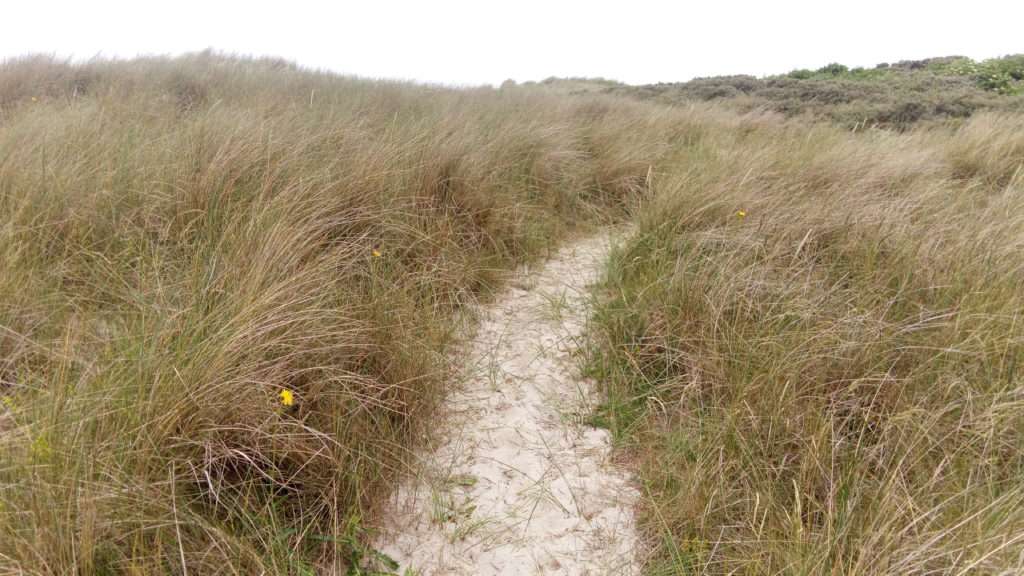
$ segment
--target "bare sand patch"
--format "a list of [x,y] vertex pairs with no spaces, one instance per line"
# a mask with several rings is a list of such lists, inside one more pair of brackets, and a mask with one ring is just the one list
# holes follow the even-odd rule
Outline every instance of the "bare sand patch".
[[388,506],[377,547],[400,563],[403,569],[424,576],[445,574],[460,575],[628,575],[638,572],[636,556],[638,541],[632,512],[638,496],[628,473],[612,462],[608,432],[581,423],[596,395],[592,383],[580,378],[572,355],[587,319],[586,286],[596,278],[610,245],[609,237],[593,237],[567,246],[535,271],[524,271],[482,314],[481,323],[467,352],[466,382],[448,401],[445,418],[448,429],[439,447],[422,456],[424,473],[399,488]]

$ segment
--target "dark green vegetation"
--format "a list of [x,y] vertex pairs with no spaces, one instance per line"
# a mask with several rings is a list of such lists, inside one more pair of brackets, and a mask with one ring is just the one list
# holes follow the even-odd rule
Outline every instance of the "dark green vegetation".
[[847,127],[883,126],[903,129],[918,122],[966,118],[980,110],[1024,111],[1024,54],[978,62],[962,57],[951,57],[883,64],[873,68],[849,68],[840,64],[831,64],[816,70],[795,70],[787,74],[760,79],[752,76],[728,76],[697,79],[687,82],[608,88],[609,92],[626,94],[667,103],[682,103],[690,101],[717,101],[744,111],[763,109],[779,112],[789,116],[808,115],[835,121]]

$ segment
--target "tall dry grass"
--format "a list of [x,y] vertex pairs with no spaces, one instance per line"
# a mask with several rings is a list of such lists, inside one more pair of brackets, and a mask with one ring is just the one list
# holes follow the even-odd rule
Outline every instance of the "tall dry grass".
[[[408,452],[429,431],[431,410],[444,391],[457,310],[494,288],[503,270],[542,255],[568,233],[622,213],[643,188],[650,161],[664,150],[659,109],[599,99],[569,99],[535,90],[457,90],[384,82],[370,82],[307,71],[275,60],[245,60],[203,53],[177,59],[101,60],[75,65],[45,57],[29,57],[0,64],[0,429],[0,572],[43,574],[341,573],[374,559],[363,543],[362,518],[408,460]],[[279,395],[287,390],[295,400],[289,407]]]
[[599,295],[588,369],[604,383],[609,400],[595,416],[636,454],[645,496],[643,519],[654,548],[650,574],[1015,574],[1024,571],[1024,252],[1024,124],[1020,116],[979,115],[956,130],[851,134],[826,125],[800,125],[762,116],[716,118],[706,114],[706,124],[653,179],[653,195],[639,215],[637,234],[613,257]]
[[860,132],[696,106],[669,108],[606,97],[568,95],[535,87],[462,90],[336,77],[273,60],[246,60],[205,53],[177,59],[100,60],[78,65],[32,56],[0,66],[0,572],[47,574],[339,573],[380,560],[365,546],[364,519],[430,429],[431,411],[444,394],[459,311],[500,283],[503,270],[543,254],[572,231],[635,212],[638,232],[612,259],[597,301],[588,368],[603,384],[608,400],[594,418],[634,452],[645,496],[642,518],[654,548],[650,573],[1010,574],[1024,570],[1024,465],[1022,287],[1024,120],[1017,116],[979,115],[956,129]]

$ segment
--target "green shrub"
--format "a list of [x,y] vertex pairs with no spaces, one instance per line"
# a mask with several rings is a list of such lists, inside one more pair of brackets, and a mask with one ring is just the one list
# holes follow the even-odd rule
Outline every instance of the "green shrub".
[[818,69],[817,73],[826,75],[837,76],[845,74],[850,71],[847,66],[837,63],[831,63]]
[[816,71],[797,69],[783,75],[759,79],[746,76],[733,76],[696,79],[690,82],[632,87],[613,87],[607,91],[669,102],[688,100],[714,100],[728,103],[743,111],[766,108],[793,116],[808,114],[850,127],[875,126],[904,130],[919,122],[963,119],[980,110],[1020,110],[1024,104],[1022,89],[1024,73],[1024,56],[1018,55],[976,63],[967,58],[956,56],[899,62],[893,65],[880,65],[872,69],[860,68],[849,69],[839,64],[831,64]]

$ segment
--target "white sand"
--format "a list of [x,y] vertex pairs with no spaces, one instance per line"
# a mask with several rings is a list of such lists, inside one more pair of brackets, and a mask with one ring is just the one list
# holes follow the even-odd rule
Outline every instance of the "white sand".
[[423,457],[423,473],[398,489],[386,513],[377,547],[417,575],[535,575],[627,575],[637,573],[637,537],[632,513],[637,494],[628,474],[610,460],[609,436],[605,430],[591,428],[580,422],[596,399],[592,384],[580,379],[571,353],[586,321],[585,288],[597,275],[608,249],[608,238],[593,238],[568,246],[534,273],[525,272],[482,315],[482,321],[468,354],[467,381],[450,399],[443,419],[445,430],[440,447]]

